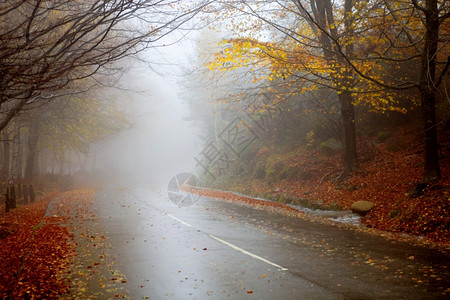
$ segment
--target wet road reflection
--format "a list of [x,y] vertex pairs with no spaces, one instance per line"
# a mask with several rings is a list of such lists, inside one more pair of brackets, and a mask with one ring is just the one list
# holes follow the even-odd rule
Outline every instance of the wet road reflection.
[[[421,264],[448,264],[440,260],[448,258],[448,253],[437,256],[423,248],[412,247],[406,250],[403,244],[392,243],[378,237],[372,237],[350,231],[344,228],[302,221],[277,214],[201,197],[197,205],[186,207],[178,207],[168,199],[163,191],[145,186],[134,185],[126,188],[110,187],[100,192],[97,196],[101,220],[108,233],[119,268],[127,278],[126,288],[132,299],[243,299],[250,297],[257,299],[375,299],[388,297],[407,298],[412,295],[444,297],[438,286],[446,282],[433,282],[423,285],[395,273],[395,269],[408,271],[407,260],[401,259],[413,251],[417,257],[424,256],[422,261],[416,261],[410,271],[411,275],[419,277]],[[389,257],[392,272],[366,263],[369,259],[382,265],[382,258]],[[446,270],[436,276],[449,275]],[[432,255],[435,261],[429,261],[428,255]]]

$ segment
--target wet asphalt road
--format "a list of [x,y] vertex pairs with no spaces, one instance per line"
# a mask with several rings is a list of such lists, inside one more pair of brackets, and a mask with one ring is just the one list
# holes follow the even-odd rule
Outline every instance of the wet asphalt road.
[[256,209],[202,197],[197,205],[181,208],[169,201],[164,191],[146,186],[133,185],[125,188],[109,187],[99,192],[97,196],[100,221],[106,230],[120,270],[127,278],[126,288],[131,299],[371,299],[448,299],[450,283],[450,256],[448,251],[438,251],[349,229],[344,226],[336,226],[289,217],[278,213]]

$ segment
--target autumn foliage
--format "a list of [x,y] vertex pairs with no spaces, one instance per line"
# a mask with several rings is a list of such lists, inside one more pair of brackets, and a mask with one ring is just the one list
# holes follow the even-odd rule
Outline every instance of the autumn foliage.
[[22,299],[27,298],[56,298],[63,294],[68,292],[69,284],[66,276],[74,249],[72,244],[68,242],[71,236],[67,227],[59,226],[65,219],[58,217],[44,217],[48,204],[53,196],[48,196],[30,205],[23,206],[9,213],[0,215],[0,298]]
[[182,186],[181,189],[186,192],[191,193],[202,196],[212,198],[216,198],[225,199],[238,204],[245,204],[254,206],[265,207],[270,207],[284,210],[292,212],[298,212],[298,210],[284,204],[276,202],[269,202],[251,197],[234,193],[229,192],[203,188],[198,188],[187,186]]
[[[342,169],[340,154],[332,155],[325,155],[318,150],[300,151],[294,157],[273,153],[283,163],[302,170],[301,174],[293,178],[278,180],[269,183],[263,179],[248,178],[247,175],[229,179],[225,184],[216,183],[215,187],[268,198],[275,202],[266,202],[253,198],[209,190],[201,191],[202,195],[218,198],[225,198],[232,201],[259,206],[276,206],[280,208],[290,207],[276,202],[281,196],[308,200],[313,203],[319,203],[323,208],[336,207],[349,211],[351,204],[359,200],[368,200],[375,204],[374,209],[362,219],[363,226],[401,235],[405,234],[419,237],[424,241],[448,246],[450,242],[450,179],[449,138],[443,136],[441,142],[443,151],[441,160],[443,179],[430,183],[422,183],[422,168],[423,160],[420,142],[416,135],[403,131],[397,131],[396,136],[401,138],[405,147],[393,150],[388,143],[377,143],[371,138],[361,138],[359,144],[361,160],[359,169],[344,180],[336,180]],[[270,150],[262,148],[265,153]]]

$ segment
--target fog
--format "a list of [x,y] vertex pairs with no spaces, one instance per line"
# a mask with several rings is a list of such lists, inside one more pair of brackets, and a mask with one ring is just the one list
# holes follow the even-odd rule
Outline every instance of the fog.
[[151,181],[166,182],[173,176],[181,172],[193,172],[195,165],[194,157],[199,152],[199,143],[197,131],[190,122],[183,120],[189,114],[187,106],[183,104],[179,97],[179,89],[177,83],[180,73],[180,66],[186,64],[188,55],[192,52],[191,41],[187,40],[172,45],[147,51],[140,57],[152,63],[149,65],[145,62],[134,60],[121,63],[128,67],[116,87],[102,92],[103,96],[113,100],[119,100],[119,105],[132,124],[132,128],[93,146],[95,152],[93,163],[95,169],[115,179],[130,181]]

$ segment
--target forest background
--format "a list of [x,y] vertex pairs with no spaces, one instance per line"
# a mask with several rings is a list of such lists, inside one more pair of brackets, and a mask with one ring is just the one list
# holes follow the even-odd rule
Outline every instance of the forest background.
[[[10,21],[2,23],[0,56],[1,64],[0,126],[1,134],[1,180],[5,187],[11,182],[33,182],[37,187],[62,185],[70,189],[72,176],[76,171],[81,179],[98,177],[88,162],[94,160],[93,145],[129,127],[131,123],[114,103],[114,97],[105,98],[98,90],[115,86],[123,73],[121,59],[137,55],[147,48],[156,47],[162,38],[176,31],[186,32],[200,28],[196,55],[184,73],[182,97],[191,109],[190,119],[202,130],[203,145],[196,161],[201,178],[211,186],[236,190],[281,201],[347,209],[356,200],[371,200],[376,206],[365,218],[367,225],[382,229],[421,235],[433,241],[448,241],[449,208],[448,141],[450,106],[448,93],[450,58],[450,3],[442,0],[370,1],[293,0],[289,1],[216,1],[167,3],[164,10],[146,1],[125,1],[109,6],[103,1],[91,1],[89,7],[76,1],[62,1],[54,7],[40,1],[2,3],[0,17]],[[201,20],[190,23],[196,15],[201,15]]]
[[196,158],[198,172],[207,186],[244,193],[284,203],[324,209],[347,209],[358,200],[372,201],[375,205],[362,221],[369,227],[421,236],[430,241],[449,243],[449,122],[450,110],[448,92],[449,50],[449,3],[445,1],[321,1],[224,1],[211,10],[208,19],[213,25],[202,33],[193,62],[197,67],[184,82],[183,98],[191,106],[191,118],[203,129],[204,147]]

